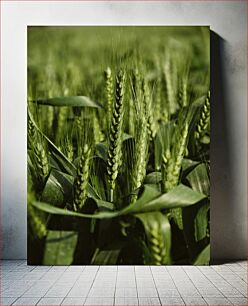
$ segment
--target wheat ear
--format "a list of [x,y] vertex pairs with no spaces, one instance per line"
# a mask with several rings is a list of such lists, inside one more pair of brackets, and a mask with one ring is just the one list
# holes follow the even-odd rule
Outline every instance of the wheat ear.
[[66,149],[65,147],[66,151],[66,155],[69,161],[72,162],[73,162],[74,156],[73,146],[71,141],[68,140],[66,144]]
[[148,237],[149,243],[149,247],[151,252],[152,262],[149,264],[154,265],[161,265],[166,263],[166,247],[164,243],[162,232],[160,227],[158,223],[154,223],[153,229],[152,227],[150,230],[150,234]]
[[176,109],[175,104],[175,97],[174,93],[173,82],[171,74],[171,63],[169,59],[169,57],[167,57],[164,68],[164,74],[166,86],[166,93],[169,109],[169,113],[172,114],[174,113]]
[[209,124],[210,120],[210,91],[208,91],[207,97],[206,97],[202,112],[201,113],[199,121],[196,127],[195,136],[196,140],[199,141],[204,135],[205,134]]
[[27,131],[28,129],[27,133],[28,133],[29,140],[31,143],[34,139],[36,130],[35,127],[35,126],[32,121],[28,113],[28,126]]
[[118,176],[119,168],[122,162],[122,154],[121,150],[122,146],[122,138],[123,130],[122,132],[123,119],[124,105],[125,79],[125,73],[122,71],[120,71],[116,79],[116,99],[113,111],[109,139],[109,144],[107,164],[108,180],[110,188],[110,201],[113,202],[113,193],[115,189],[117,176]]
[[113,82],[112,72],[109,66],[105,71],[105,90],[107,105],[107,122],[109,127],[111,123],[113,104],[113,97],[114,95]]
[[45,149],[44,148],[40,142],[37,142],[34,147],[34,150],[36,158],[36,162],[38,169],[39,174],[40,174],[43,179],[49,174],[49,165],[48,160]]
[[[137,136],[135,146],[135,152],[134,161],[131,179],[132,181],[132,191],[138,189],[141,185],[145,177],[146,173],[147,158],[148,152],[148,145],[149,137],[147,129],[147,121],[145,116],[141,114],[141,116],[137,130]],[[131,198],[131,203],[134,203],[136,201],[137,197],[138,196],[134,195]]]
[[145,114],[147,118],[147,123],[148,133],[151,141],[152,140],[153,140],[156,134],[156,129],[154,124],[153,113],[151,106],[151,97],[150,97],[148,85],[146,80],[144,79],[142,83],[142,89],[143,93],[145,110]]
[[166,169],[166,174],[164,177],[165,181],[163,183],[165,187],[166,191],[168,191],[175,187],[178,184],[181,167],[183,158],[185,153],[187,142],[188,132],[189,126],[187,121],[178,137],[178,138],[173,149],[174,149],[171,154],[171,158],[169,157],[169,153],[167,152],[165,156],[162,159],[162,167]]
[[180,84],[178,93],[179,105],[182,107],[186,107],[188,103],[187,96],[187,80],[184,78],[183,77],[181,84]]
[[94,113],[93,118],[93,131],[95,143],[98,143],[104,141],[104,137],[105,138],[100,126],[99,121],[99,120],[96,113]]
[[87,198],[87,187],[89,178],[90,162],[91,151],[90,147],[86,144],[85,143],[83,150],[79,163],[78,169],[77,170],[77,174],[74,183],[73,188],[74,194],[73,207],[75,211],[80,211],[84,205],[85,202]]

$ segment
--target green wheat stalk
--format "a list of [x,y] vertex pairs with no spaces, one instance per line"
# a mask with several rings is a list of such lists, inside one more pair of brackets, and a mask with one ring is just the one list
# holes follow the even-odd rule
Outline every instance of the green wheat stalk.
[[[168,149],[162,157],[162,163],[161,167],[162,171],[162,177],[161,188],[163,192],[167,192],[177,186],[180,178],[180,173],[183,159],[186,151],[189,126],[188,122],[186,122],[182,129],[178,134],[173,150],[171,151]],[[180,229],[183,229],[182,212],[181,208],[170,209],[170,213]]]
[[155,117],[157,122],[159,122],[161,118],[161,110],[162,106],[161,108],[162,101],[161,97],[162,93],[162,80],[161,75],[159,75],[157,80],[156,89],[156,96],[155,113]]
[[135,70],[134,68],[133,75],[133,89],[134,95],[136,100],[141,98],[141,94],[142,82],[141,76],[139,71],[137,67]]
[[61,107],[58,109],[57,122],[56,139],[56,143],[58,143],[62,135],[62,133],[64,129],[65,124],[67,116],[67,108],[65,107]]
[[50,132],[53,126],[54,112],[54,108],[52,106],[48,106],[47,109],[47,130]]

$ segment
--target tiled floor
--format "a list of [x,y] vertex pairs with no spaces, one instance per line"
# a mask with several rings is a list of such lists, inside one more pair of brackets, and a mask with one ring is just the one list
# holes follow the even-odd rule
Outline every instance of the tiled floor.
[[0,305],[23,305],[27,306],[36,305],[149,305],[198,305],[247,305],[247,267],[246,262],[239,262],[222,265],[213,265],[209,267],[177,266],[97,266],[27,266],[25,261],[1,261],[1,300]]

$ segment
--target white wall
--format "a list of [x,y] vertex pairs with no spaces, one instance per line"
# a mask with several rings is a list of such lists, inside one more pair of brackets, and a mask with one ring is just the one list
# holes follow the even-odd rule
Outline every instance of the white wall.
[[26,258],[26,102],[26,46],[27,42],[26,31],[27,25],[125,25],[129,24],[146,25],[210,25],[212,30],[222,38],[216,52],[220,52],[220,58],[212,54],[216,67],[212,67],[212,78],[214,85],[216,99],[212,99],[212,136],[211,159],[212,163],[211,216],[211,234],[212,258],[245,258],[247,249],[246,238],[247,229],[246,224],[246,150],[247,146],[246,131],[246,104],[247,100],[246,65],[246,1],[202,1],[126,2],[93,2],[71,1],[67,2],[59,1],[2,1],[2,55],[2,109],[1,118],[2,122],[1,173],[1,227],[3,231],[3,257],[9,259]]

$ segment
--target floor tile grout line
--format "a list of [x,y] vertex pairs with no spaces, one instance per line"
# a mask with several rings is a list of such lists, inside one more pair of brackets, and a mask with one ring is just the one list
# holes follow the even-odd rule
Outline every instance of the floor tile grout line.
[[[57,280],[56,279],[52,285],[51,283],[51,285],[47,290],[43,296],[44,298],[45,295],[50,289]],[[32,285],[19,297],[23,297],[23,295],[33,287]],[[36,282],[35,281],[35,283],[36,283]],[[34,285],[34,284],[33,283],[33,285]]]
[[12,304],[9,305],[13,305],[19,298],[19,297],[15,299]]
[[[199,272],[199,278],[202,274],[203,280],[208,281],[210,286],[214,286],[212,287],[218,290],[217,291],[221,293],[221,297],[215,297],[220,300],[223,299],[223,301],[229,302],[233,305],[237,305],[237,300],[241,298],[241,302],[247,297],[235,287],[234,287],[230,278],[228,280],[223,277],[222,272],[225,273],[225,269],[214,269],[211,267],[206,267],[209,269],[201,269],[201,267],[196,267],[196,277],[194,277],[193,269],[187,269],[183,266],[181,266],[179,271],[183,271],[183,274],[187,275],[187,282],[190,281],[193,285],[197,292],[198,290],[197,283],[197,276]],[[168,267],[164,267],[164,270],[153,271],[152,266],[149,266],[149,274],[151,274],[151,278],[153,279],[153,283],[155,283],[155,287],[158,292],[157,284],[154,282],[156,273],[161,271],[167,273],[174,284],[179,294],[182,299],[182,302],[186,304],[183,297],[182,297],[181,293],[176,285],[177,277],[176,273]],[[218,284],[215,280],[218,276],[221,278],[220,281],[223,280],[223,284],[230,286],[230,292],[232,288],[237,289],[242,295],[237,297],[233,296],[228,297],[218,288]],[[138,289],[137,276],[140,276],[142,279],[142,270],[136,270],[134,266],[135,281],[136,289],[136,295],[138,298],[138,303],[140,304],[138,293]],[[70,289],[65,297],[61,297],[61,305],[64,300],[68,295],[70,291],[78,280],[84,271],[86,267],[84,266],[83,270],[79,273],[77,277],[74,279]],[[245,283],[245,281],[239,277],[236,277],[238,273],[235,268],[231,269],[227,266],[227,272],[234,275],[235,279],[240,282]],[[94,279],[93,280],[87,296],[89,299],[89,293],[92,287],[96,283],[96,279],[100,272],[100,268],[98,265],[97,270],[92,271],[94,275]],[[207,302],[208,298],[216,298],[209,296],[205,296],[200,293],[200,295],[209,306],[209,303]],[[29,290],[34,284],[38,284],[40,279],[32,280],[30,287],[26,290]],[[54,280],[48,290],[58,282],[60,278],[56,278],[58,279]],[[32,268],[34,269],[22,274],[27,275],[35,271],[36,267]],[[114,297],[114,301],[115,301],[117,285],[117,281],[116,281],[115,284]],[[12,304],[16,302],[19,298],[24,296],[19,296],[18,298],[14,297]],[[116,277],[115,279],[117,280],[118,275],[119,269],[117,265]],[[38,299],[37,303],[39,303],[41,299],[45,297],[44,295],[41,297],[37,297]],[[64,272],[66,274],[68,272],[69,266]],[[158,297],[160,302],[161,302],[160,297]],[[191,276],[191,270],[193,274]],[[139,275],[135,274],[137,273],[139,272]],[[20,281],[19,279],[14,281]],[[152,298],[150,295],[148,298]],[[49,271],[48,269],[45,273]],[[40,278],[44,277],[42,275]],[[22,294],[24,295],[26,291]]]
[[42,267],[48,267],[50,268],[43,273],[45,273],[49,272],[51,270],[52,266],[53,265],[48,266],[35,266],[35,270],[34,268],[32,271],[35,271],[36,269],[37,268]]
[[[31,285],[31,286],[26,289],[28,290],[26,290],[21,294],[19,298],[23,297],[23,296],[27,291],[31,289],[31,288],[34,284]],[[36,282],[36,281],[35,280],[35,282]]]
[[[197,273],[198,272],[203,278],[204,276],[204,279],[210,283],[210,284],[214,286],[211,279],[210,279],[205,275],[206,274],[202,272],[204,271],[198,269]],[[189,274],[190,273],[187,273],[187,271],[186,270],[187,275],[189,275],[190,279],[191,277]],[[196,288],[198,289],[195,284],[194,284]],[[194,283],[194,281],[192,282]]]
[[150,267],[149,265],[152,276],[153,280],[156,290],[159,302],[160,302],[160,305],[162,305],[159,295],[158,289],[154,278],[153,272],[151,268],[151,265]]
[[[80,272],[78,276],[75,280],[72,286],[69,291],[68,291],[66,295],[63,299],[61,303],[62,306],[63,301],[67,298],[69,293],[72,289],[77,281],[80,277],[80,276],[83,272],[85,270],[85,266],[84,266],[82,271]],[[66,268],[65,272],[67,270]],[[70,267],[69,265],[68,268]]]
[[[228,280],[223,277],[223,275],[220,275],[222,274],[217,271],[217,274],[228,283],[231,287],[235,289],[241,293],[244,298],[246,296],[241,292],[239,288],[234,287]],[[247,283],[246,286],[247,288]]]
[[[232,298],[227,298],[227,300],[233,305],[238,306],[240,305],[234,304],[230,299]],[[246,305],[248,303],[248,299],[246,297]],[[245,305],[241,305],[239,306],[243,306]]]
[[89,296],[89,294],[91,290],[96,279],[98,273],[100,269],[100,266],[96,266],[98,267],[96,272],[95,275],[94,279],[87,294],[85,299],[84,304],[84,306]]
[[205,271],[201,271],[198,266],[197,268],[198,270],[202,272],[202,273],[211,283],[221,294],[222,296],[226,298],[226,296],[224,296],[224,295],[218,288],[211,280],[204,272]]
[[[20,297],[24,297],[22,296],[30,289],[31,289],[34,284],[32,285],[24,292],[22,293],[24,294],[20,295]],[[38,267],[38,266],[34,266],[34,269],[33,269],[25,274],[25,275],[29,275],[27,274],[29,273],[34,270],[35,270],[36,267]],[[50,266],[49,270],[44,273],[41,277],[42,277],[50,270],[52,266]],[[35,283],[39,282],[41,279],[40,277],[38,280],[35,280]],[[50,289],[49,287],[48,291]],[[51,286],[52,288],[52,285]]]
[[[201,297],[202,299],[203,297],[201,293],[198,289],[197,287],[192,280],[190,276],[187,272],[188,271],[184,269],[186,268],[182,267],[184,272],[185,272],[188,277],[190,281],[193,285],[194,287],[200,295]],[[203,274],[202,271],[201,274]]]
[[175,287],[179,294],[181,299],[182,299],[182,300],[185,306],[185,303],[183,299],[179,290],[178,291],[178,287],[177,287],[175,282],[168,268],[169,267],[165,267],[165,269],[168,273],[170,277],[171,278],[173,283],[174,283]]
[[[239,272],[235,272],[234,270],[234,272],[240,279],[244,281],[244,279],[240,277]],[[247,282],[247,269],[246,271],[246,277],[245,278]]]
[[115,305],[116,290],[117,286],[117,280],[119,268],[118,264],[117,266],[117,270],[116,274],[115,285],[114,296],[113,305]]
[[[46,298],[45,296],[47,293],[53,286],[57,281],[59,279],[56,279],[51,285],[48,289],[43,295],[44,296],[40,297],[39,302],[38,300],[37,305],[42,298]],[[31,285],[29,289],[22,294],[20,297],[21,298],[26,298],[22,296],[25,294],[30,288],[31,289],[32,285]],[[44,274],[44,275],[49,271],[50,271],[53,266],[54,268],[54,265],[52,265]],[[33,283],[34,286],[37,282],[36,280],[34,285]],[[66,268],[65,270],[62,274],[67,270]],[[40,278],[39,280],[41,280]],[[42,276],[43,278],[43,275]]]
[[136,270],[136,266],[134,266],[134,274],[135,282],[136,292],[136,296],[138,303],[139,306],[138,292],[137,279]]
[[35,306],[38,305],[42,298],[43,297],[39,298],[39,299]]
[[[222,276],[221,271],[216,271],[217,274],[220,275],[221,278],[223,279],[235,289],[237,289],[243,296],[244,294],[240,291],[239,290],[239,289],[233,286],[228,279],[225,279],[223,275]],[[238,281],[244,282],[246,285],[247,288],[247,281],[241,278],[239,274],[239,272],[236,272],[231,270],[231,273],[238,277]],[[246,274],[247,276],[247,272],[246,270]]]

